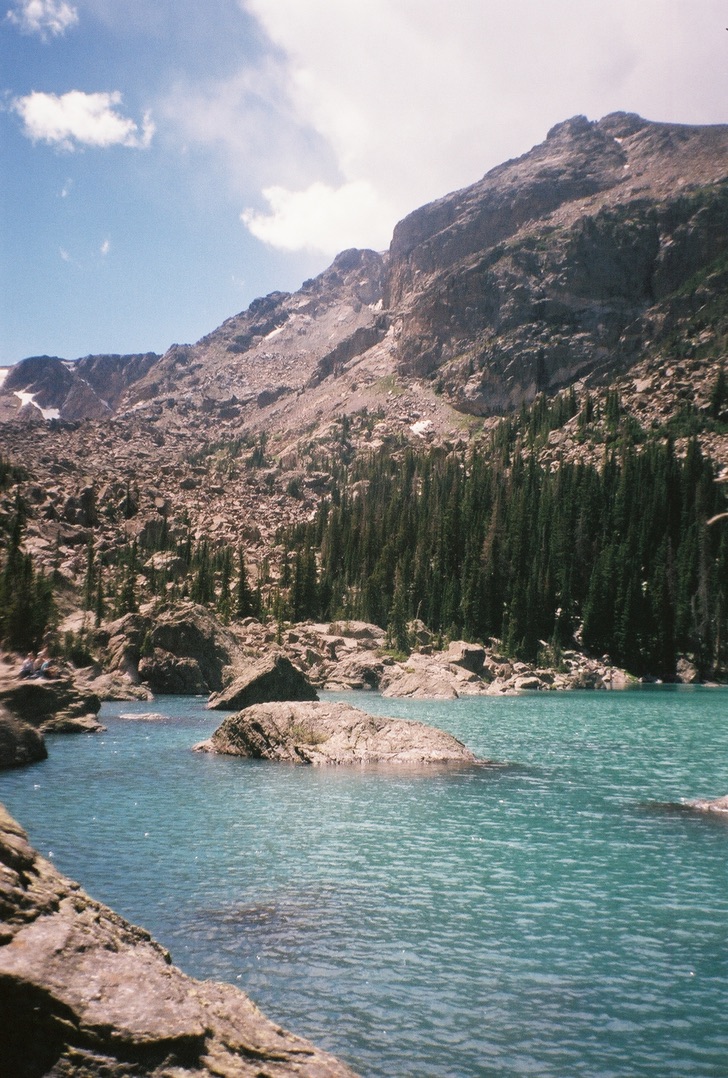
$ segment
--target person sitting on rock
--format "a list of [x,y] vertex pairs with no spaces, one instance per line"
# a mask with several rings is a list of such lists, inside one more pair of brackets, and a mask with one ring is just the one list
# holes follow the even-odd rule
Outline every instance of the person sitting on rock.
[[58,676],[59,672],[51,656],[47,647],[44,647],[36,660],[36,671],[34,676],[39,677],[52,678]]
[[29,678],[34,674],[36,659],[35,653],[31,651],[27,655],[21,666],[19,674],[19,678]]

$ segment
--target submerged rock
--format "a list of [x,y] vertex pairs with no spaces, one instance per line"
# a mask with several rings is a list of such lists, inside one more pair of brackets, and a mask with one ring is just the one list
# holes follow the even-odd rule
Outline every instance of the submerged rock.
[[472,752],[450,734],[423,723],[372,715],[343,702],[321,702],[299,703],[278,702],[256,705],[224,720],[211,738],[195,747],[199,751],[302,764],[391,764],[478,763]]
[[274,653],[253,663],[224,690],[211,696],[207,705],[208,709],[238,711],[256,704],[277,701],[314,701],[318,699],[316,691],[302,672],[296,668],[283,653]]
[[28,723],[11,714],[0,706],[0,770],[21,767],[47,758],[47,751],[42,733]]
[[170,955],[145,932],[88,896],[78,885],[65,877],[31,847],[23,829],[0,807],[0,1074],[19,1078],[82,1075],[86,1078],[207,1078],[211,1075],[238,1078],[298,1076],[302,1078],[355,1078],[349,1069],[330,1056],[267,1020],[243,992],[226,984],[193,980],[171,965]]

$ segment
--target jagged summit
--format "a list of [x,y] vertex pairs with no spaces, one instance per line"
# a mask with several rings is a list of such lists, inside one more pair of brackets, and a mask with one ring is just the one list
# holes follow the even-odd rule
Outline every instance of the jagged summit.
[[192,345],[173,345],[164,356],[88,357],[73,364],[47,356],[23,361],[9,372],[0,390],[0,418],[106,419],[155,408],[243,423],[250,428],[297,430],[328,422],[333,411],[391,410],[391,377],[417,387],[417,419],[446,408],[481,416],[497,414],[580,380],[604,381],[654,354],[685,312],[684,288],[698,275],[710,280],[728,245],[728,125],[693,126],[654,122],[618,111],[595,122],[578,115],[553,126],[544,141],[520,157],[497,166],[477,182],[412,212],[395,227],[389,253],[348,250],[295,293],[272,292]]

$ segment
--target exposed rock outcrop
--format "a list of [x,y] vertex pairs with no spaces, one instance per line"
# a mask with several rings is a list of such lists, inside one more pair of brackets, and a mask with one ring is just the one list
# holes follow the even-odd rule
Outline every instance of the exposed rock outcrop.
[[206,693],[207,686],[197,659],[189,657],[180,657],[162,649],[155,648],[153,654],[140,660],[138,669],[141,680],[146,683],[155,694],[197,695]]
[[47,755],[47,751],[42,733],[34,727],[16,717],[0,706],[0,770],[21,767],[45,759]]
[[59,677],[49,678],[44,677],[21,680],[16,677],[0,673],[0,702],[14,715],[45,733],[93,732],[104,729],[97,718],[101,703],[97,696],[78,687],[70,673],[66,672]]
[[145,932],[96,901],[37,854],[21,827],[0,807],[0,1074],[9,1078],[40,1078],[44,1075],[92,1078],[223,1078],[285,1078],[353,1078],[351,1071],[333,1058],[267,1020],[244,993],[229,985],[192,980],[172,965],[169,954]]
[[110,416],[123,393],[147,372],[160,357],[152,352],[138,355],[110,355],[88,356],[73,362],[50,356],[38,356],[24,359],[12,368],[0,395],[0,414],[12,415],[12,409],[25,411],[29,418],[59,419],[70,421],[82,419],[104,419]]
[[345,703],[276,703],[255,705],[225,720],[209,740],[195,747],[201,751],[302,764],[324,765],[329,764],[471,764],[477,762],[473,754],[452,735],[423,723],[372,715]]
[[405,662],[393,663],[385,668],[380,684],[382,695],[392,697],[451,699],[466,695],[513,695],[521,692],[587,689],[597,690],[626,688],[635,681],[623,671],[574,651],[567,651],[562,654],[557,669],[537,667],[499,655],[497,651],[455,640],[445,651],[430,653],[413,652]]
[[316,691],[302,672],[296,668],[283,653],[276,651],[251,664],[245,672],[239,676],[221,692],[213,695],[208,702],[207,707],[212,710],[241,710],[255,704],[266,703],[272,701],[314,701],[318,699]]
[[242,662],[242,654],[235,639],[207,609],[191,602],[183,602],[171,607],[127,615],[110,626],[102,641],[107,664],[124,676],[133,684],[143,680],[155,694],[207,694],[221,690],[227,673]]
[[414,211],[396,226],[390,250],[390,274],[388,295],[402,374],[438,377],[441,388],[461,410],[483,416],[515,406],[588,375],[596,378],[634,363],[661,320],[660,303],[674,311],[674,293],[693,275],[706,269],[726,251],[728,126],[697,127],[652,123],[633,115],[614,113],[594,123],[579,115],[553,127],[545,141],[517,159],[498,166],[473,185]]

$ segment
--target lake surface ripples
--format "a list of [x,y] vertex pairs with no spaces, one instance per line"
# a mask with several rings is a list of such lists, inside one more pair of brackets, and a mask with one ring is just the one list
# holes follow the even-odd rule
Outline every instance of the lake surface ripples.
[[710,1078],[728,1075],[728,825],[660,806],[686,798],[728,794],[728,690],[655,689],[621,693],[544,694],[425,703],[382,699],[376,695],[326,694],[382,713],[421,719],[450,730],[479,755],[509,765],[448,770],[312,769],[195,754],[189,748],[218,725],[199,699],[161,698],[152,706],[166,718],[156,722],[121,720],[118,714],[149,709],[149,705],[104,705],[105,735],[49,738],[50,760],[0,777],[0,796],[42,852],[95,896],[154,933],[186,972],[242,985],[269,1016],[338,1055],[366,1078],[469,1078],[533,1075],[539,1078]]

